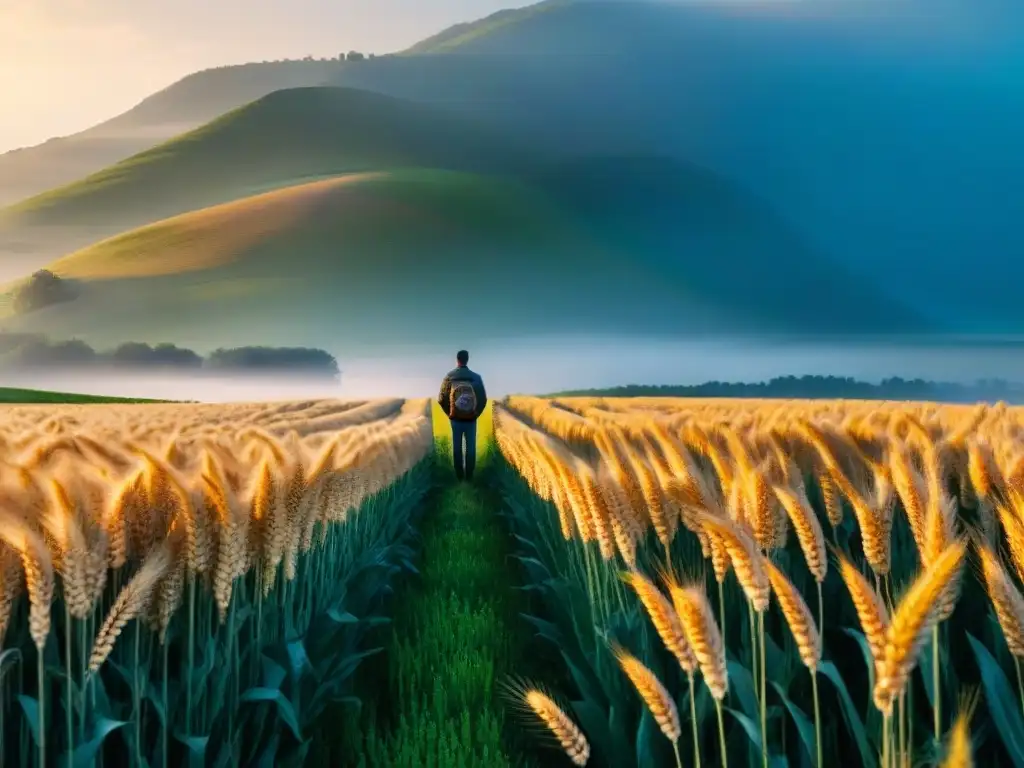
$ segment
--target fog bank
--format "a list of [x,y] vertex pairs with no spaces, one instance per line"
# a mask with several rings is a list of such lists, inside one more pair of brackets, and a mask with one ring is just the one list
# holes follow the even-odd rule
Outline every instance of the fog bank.
[[[570,389],[597,388],[631,384],[697,384],[710,381],[757,382],[779,376],[824,375],[847,376],[874,384],[891,376],[970,384],[982,378],[1024,383],[1024,341],[951,340],[831,343],[803,341],[728,340],[676,341],[617,338],[554,336],[542,339],[524,339],[471,349],[470,367],[483,374],[491,397],[514,393],[540,394]],[[415,350],[392,356],[337,358],[342,371],[340,383],[294,377],[243,377],[146,373],[86,374],[0,370],[0,386],[32,388],[114,396],[217,402],[319,398],[434,397],[444,374],[454,366],[455,351]]]

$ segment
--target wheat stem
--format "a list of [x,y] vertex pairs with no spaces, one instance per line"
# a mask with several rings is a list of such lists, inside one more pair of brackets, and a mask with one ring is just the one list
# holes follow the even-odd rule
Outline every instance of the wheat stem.
[[1014,659],[1017,679],[1019,696],[1021,697],[1022,712],[1024,712],[1024,674],[1022,674],[1021,659],[1015,655]]
[[939,664],[940,660],[939,637],[939,626],[937,623],[932,630],[932,680],[934,695],[933,717],[934,733],[936,744],[941,744],[941,706],[940,673]]
[[87,677],[87,638],[91,631],[94,621],[95,609],[89,613],[88,619],[79,622],[80,636],[79,661],[80,677],[82,682],[81,697],[81,703],[79,715],[79,732],[82,738],[85,739],[85,729],[87,697],[94,700],[95,688],[92,681]]
[[45,693],[44,657],[41,647],[37,652],[37,676],[39,707],[39,742],[38,746],[39,768],[47,768],[46,755],[46,721],[45,714],[46,713],[45,702],[46,698]]
[[169,734],[170,728],[168,706],[168,644],[165,640],[163,644],[163,655],[162,701],[164,713],[162,732],[163,766],[168,766],[169,746]]
[[765,625],[765,612],[759,612],[758,617],[758,623],[760,654],[760,706],[763,768],[768,768],[768,759],[766,705],[766,649],[764,623]]
[[695,679],[692,673],[689,676],[689,690],[690,710],[694,755],[694,762],[695,768],[701,768],[701,761],[699,740],[695,706]]
[[134,648],[133,691],[132,690],[134,715],[136,765],[143,765],[142,758],[142,747],[141,743],[142,733],[141,718],[142,714],[141,685],[139,680],[140,664],[140,640],[142,628],[140,619],[135,619]]
[[913,717],[914,707],[914,693],[913,686],[908,686],[907,697],[908,727],[908,733],[907,737],[908,749],[912,749],[914,742],[914,724],[915,718]]
[[898,702],[898,741],[900,765],[903,765],[908,753],[908,748],[906,740],[905,727],[907,714],[905,707],[905,693],[901,693]]
[[185,671],[186,682],[185,731],[186,736],[191,736],[192,710],[192,673],[194,666],[195,605],[195,574],[189,570],[189,603],[188,610],[187,667]]
[[259,658],[262,640],[262,630],[263,582],[262,569],[257,569],[256,578],[255,598],[256,602],[256,620],[255,627],[257,652],[254,656],[253,663],[253,678],[256,679],[259,671]]
[[67,702],[65,707],[66,713],[66,726],[68,733],[68,740],[69,748],[67,760],[69,768],[73,765],[74,744],[73,695],[72,646],[72,634],[70,606],[66,593],[63,598],[65,619],[64,638],[66,690]]
[[721,768],[728,768],[726,746],[724,723],[721,701],[716,699],[716,709],[719,735],[720,757]]
[[750,626],[751,660],[751,671],[755,682],[754,691],[755,698],[759,698],[759,691],[756,684],[758,677],[758,659],[757,636],[753,606],[748,600],[748,614]]
[[885,713],[883,720],[882,747],[881,768],[890,768],[889,748],[890,720],[890,715]]
[[4,736],[5,730],[5,718],[4,713],[6,709],[8,697],[7,694],[7,683],[3,676],[0,676],[0,759],[5,755],[5,740]]
[[811,670],[812,691],[815,723],[816,753],[816,768],[823,768],[822,747],[820,720],[820,712],[817,679],[817,670]]
[[7,684],[4,678],[0,675],[0,759],[5,755],[5,740],[4,736],[5,730],[5,718],[4,713],[7,706]]

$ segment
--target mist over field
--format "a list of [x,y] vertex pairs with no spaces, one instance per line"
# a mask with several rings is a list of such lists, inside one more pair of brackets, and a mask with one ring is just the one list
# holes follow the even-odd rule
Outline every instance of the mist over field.
[[[508,341],[471,350],[470,367],[483,375],[491,398],[512,394],[543,394],[567,390],[643,384],[693,385],[712,381],[757,383],[776,377],[812,375],[849,377],[872,384],[891,377],[973,385],[978,379],[1002,379],[1013,383],[1024,382],[1024,342],[937,341],[829,342],[797,340],[785,342],[744,339],[705,341],[662,341],[620,337],[552,336]],[[340,383],[292,376],[227,376],[210,374],[192,375],[176,373],[46,373],[6,370],[0,373],[0,385],[111,396],[219,402],[321,398],[435,397],[443,374],[453,367],[455,350],[406,349],[373,357],[339,357]]]

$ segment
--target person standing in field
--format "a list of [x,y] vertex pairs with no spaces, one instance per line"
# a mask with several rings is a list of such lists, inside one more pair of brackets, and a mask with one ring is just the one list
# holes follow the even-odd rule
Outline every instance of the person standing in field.
[[[442,381],[438,402],[449,418],[451,423],[455,472],[458,480],[472,480],[476,457],[476,430],[477,420],[483,412],[487,402],[486,392],[481,376],[468,368],[469,353],[465,350],[460,350],[456,356],[457,367],[449,372]],[[462,446],[465,439],[465,450]]]

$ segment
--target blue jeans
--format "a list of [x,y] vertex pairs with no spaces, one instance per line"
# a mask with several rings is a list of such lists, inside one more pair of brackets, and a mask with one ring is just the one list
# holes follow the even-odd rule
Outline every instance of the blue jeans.
[[[455,472],[458,479],[472,479],[476,456],[476,421],[463,421],[451,420]],[[465,452],[463,448],[463,439],[465,439]]]

